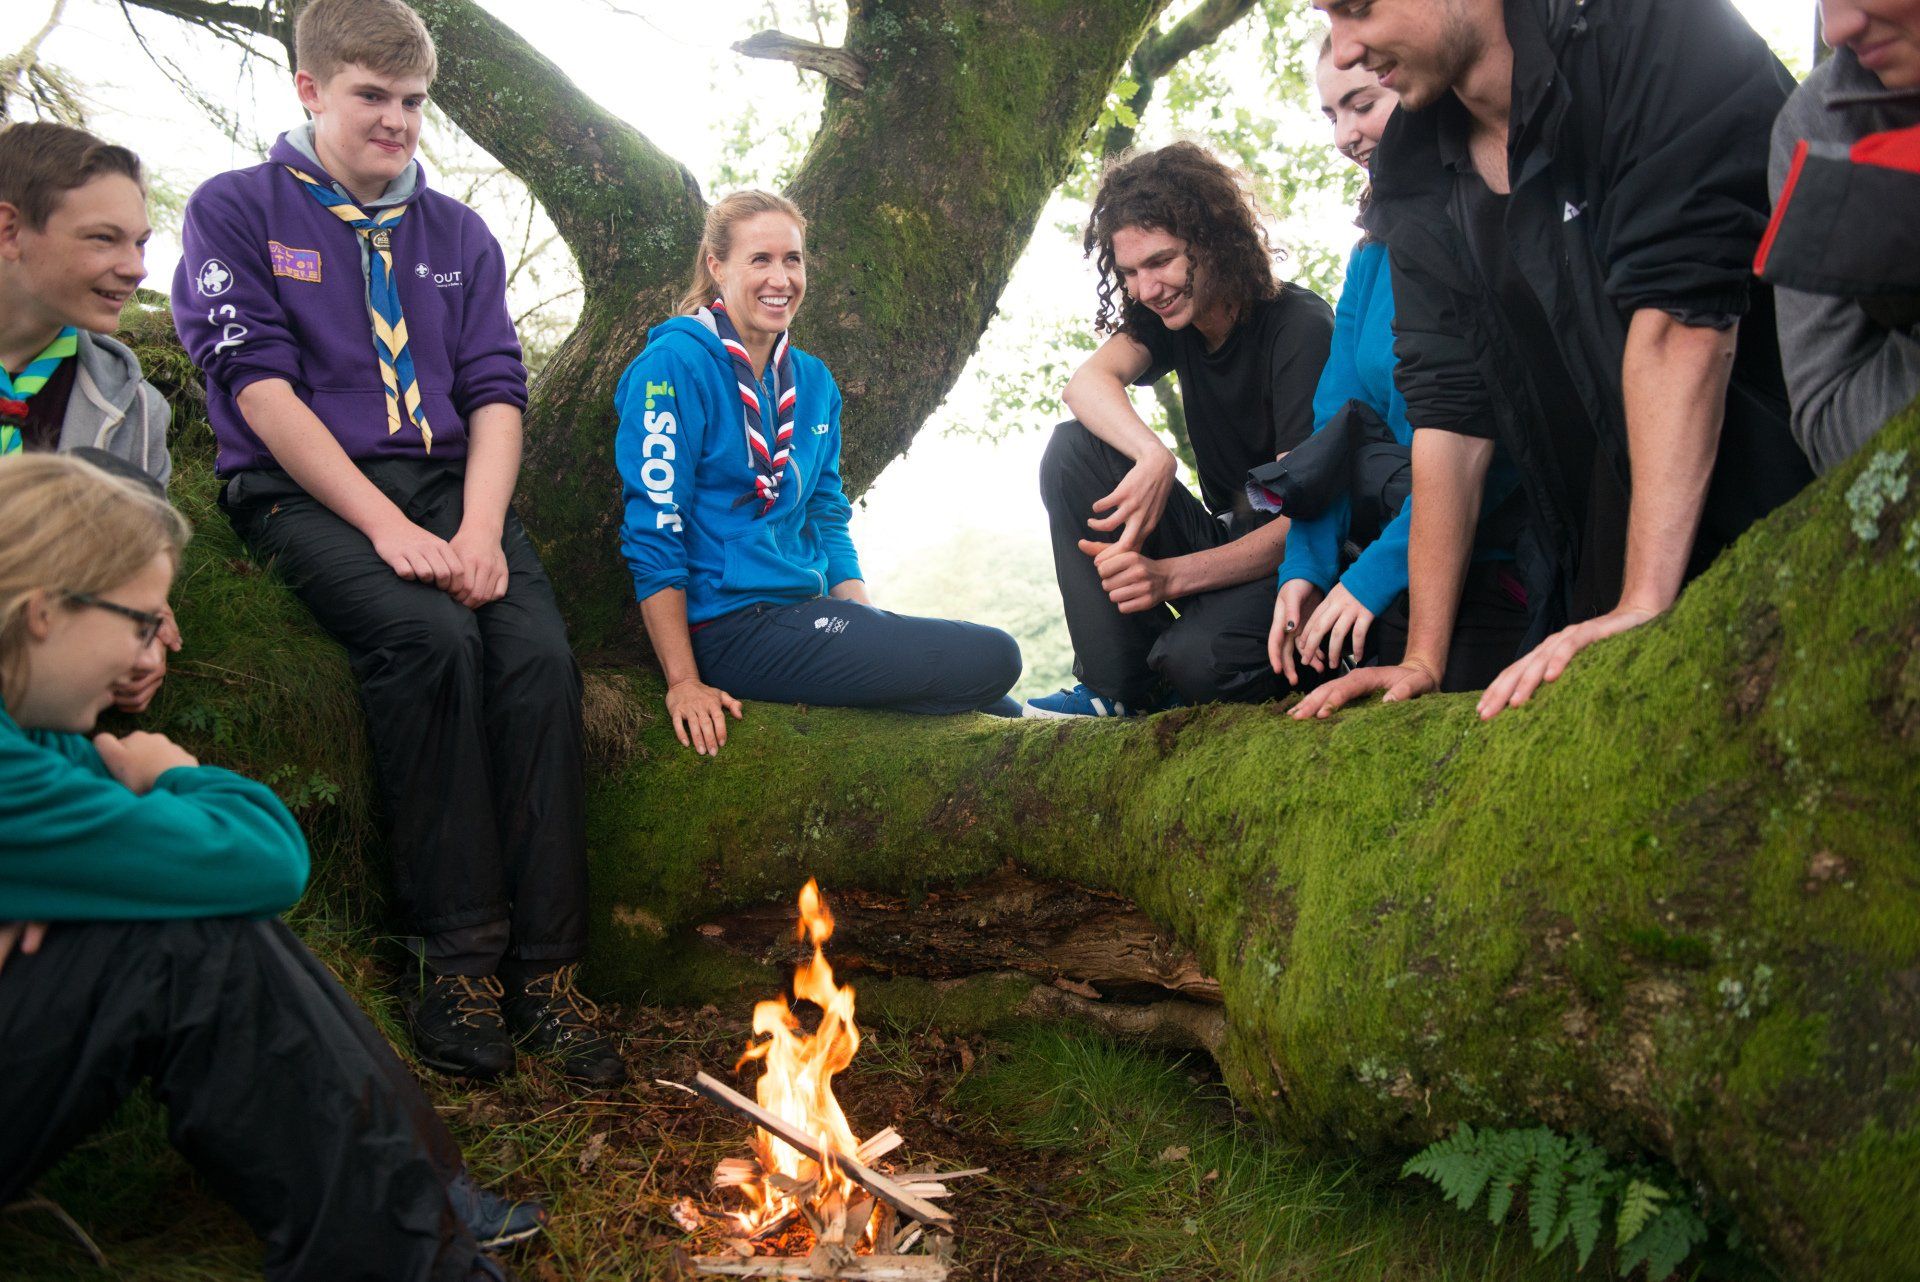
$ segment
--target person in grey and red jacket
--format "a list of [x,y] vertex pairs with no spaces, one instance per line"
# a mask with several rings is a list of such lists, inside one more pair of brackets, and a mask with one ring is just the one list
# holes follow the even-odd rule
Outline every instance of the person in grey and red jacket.
[[1920,224],[1912,215],[1920,206],[1920,0],[1822,0],[1823,31],[1836,54],[1813,72],[1788,102],[1773,131],[1770,177],[1777,208],[1755,270],[1776,287],[1781,352],[1793,408],[1793,431],[1817,471],[1825,472],[1855,454],[1889,419],[1920,397]]
[[1750,524],[1800,489],[1812,475],[1791,436],[1769,293],[1749,271],[1767,218],[1766,163],[1769,132],[1793,82],[1760,38],[1725,0],[1314,0],[1332,18],[1336,62],[1370,67],[1403,101],[1375,156],[1367,229],[1389,245],[1396,305],[1397,378],[1414,428],[1414,518],[1408,562],[1415,610],[1402,666],[1361,670],[1308,696],[1297,715],[1318,716],[1371,689],[1404,699],[1436,688],[1495,439],[1515,458],[1530,513],[1517,561],[1533,616],[1531,645],[1481,696],[1483,718],[1528,700],[1591,643],[1650,621],[1672,605],[1683,585]]
[[491,1078],[515,1063],[510,1033],[578,1079],[605,1086],[624,1079],[623,1065],[572,978],[587,935],[581,683],[550,583],[510,503],[519,467],[527,379],[506,304],[503,253],[476,213],[428,187],[414,155],[436,54],[421,19],[400,0],[312,0],[296,25],[296,85],[310,122],[280,137],[266,163],[211,178],[189,200],[172,299],[177,330],[206,377],[224,511],[254,555],[272,566],[347,651],[360,685],[395,858],[397,892],[425,972],[407,1015],[419,1057],[441,1071]]

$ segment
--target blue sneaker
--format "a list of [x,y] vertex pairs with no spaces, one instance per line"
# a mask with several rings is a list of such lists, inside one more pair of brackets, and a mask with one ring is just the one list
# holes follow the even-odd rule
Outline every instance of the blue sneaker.
[[1139,710],[1101,695],[1084,684],[1078,684],[1073,688],[1026,701],[1021,714],[1028,718],[1120,717],[1139,715]]
[[547,1222],[547,1212],[539,1203],[530,1201],[512,1201],[478,1185],[467,1172],[463,1171],[449,1185],[448,1194],[456,1214],[473,1234],[483,1251],[490,1251],[524,1241],[542,1232]]

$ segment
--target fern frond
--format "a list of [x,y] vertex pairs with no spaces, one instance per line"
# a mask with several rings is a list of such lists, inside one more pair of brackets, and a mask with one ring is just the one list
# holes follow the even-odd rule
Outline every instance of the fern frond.
[[1599,1240],[1606,1203],[1618,1180],[1618,1175],[1607,1170],[1603,1153],[1593,1148],[1578,1154],[1569,1165],[1569,1184],[1566,1192],[1567,1210],[1567,1232],[1574,1242],[1579,1268],[1584,1268]]
[[1660,1204],[1670,1197],[1668,1190],[1636,1177],[1628,1182],[1622,1194],[1616,1221],[1616,1244],[1623,1247],[1631,1240],[1640,1235],[1660,1209]]
[[1622,1246],[1618,1264],[1620,1277],[1628,1277],[1641,1263],[1646,1265],[1648,1282],[1664,1282],[1708,1235],[1707,1225],[1690,1206],[1681,1203],[1666,1206],[1636,1235]]
[[1488,1183],[1488,1203],[1487,1210],[1489,1222],[1497,1225],[1504,1221],[1518,1190],[1525,1181],[1535,1162],[1535,1130],[1497,1132],[1488,1145],[1491,1170]]
[[[1463,1210],[1471,1209],[1485,1187],[1493,1170],[1493,1160],[1481,1135],[1474,1132],[1470,1124],[1462,1123],[1451,1137],[1429,1146],[1407,1162],[1402,1171],[1403,1176],[1418,1175],[1433,1181],[1440,1186],[1445,1196]],[[1486,1137],[1497,1137],[1498,1132],[1487,1132]]]
[[1528,1193],[1528,1214],[1533,1244],[1537,1252],[1543,1255],[1557,1247],[1566,1236],[1566,1220],[1562,1213],[1563,1193],[1567,1181],[1570,1147],[1565,1139],[1543,1128],[1535,1132],[1536,1163]]

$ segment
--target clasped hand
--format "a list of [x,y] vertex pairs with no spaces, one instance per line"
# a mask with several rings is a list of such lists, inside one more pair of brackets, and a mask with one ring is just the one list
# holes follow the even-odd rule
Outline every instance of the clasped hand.
[[508,566],[499,534],[480,531],[464,524],[451,540],[444,540],[409,520],[373,539],[375,551],[399,578],[432,584],[469,609],[476,608],[504,597],[508,584]]

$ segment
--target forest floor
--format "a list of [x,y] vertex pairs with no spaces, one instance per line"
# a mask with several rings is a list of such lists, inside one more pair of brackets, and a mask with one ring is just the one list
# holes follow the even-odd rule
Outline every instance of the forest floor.
[[[1026,1282],[1044,1279],[1403,1279],[1411,1282],[1572,1277],[1571,1257],[1536,1260],[1519,1221],[1498,1230],[1443,1203],[1437,1191],[1374,1163],[1278,1143],[1238,1115],[1208,1063],[1138,1051],[1093,1036],[1025,1026],[960,1039],[928,1026],[867,1028],[853,1065],[835,1084],[857,1136],[895,1125],[908,1140],[892,1163],[991,1168],[989,1174],[959,1182],[947,1205],[958,1221],[955,1282]],[[622,1036],[633,1083],[621,1091],[578,1095],[546,1067],[527,1060],[504,1082],[475,1088],[428,1075],[428,1088],[482,1182],[522,1197],[542,1197],[553,1212],[549,1232],[509,1257],[528,1282],[672,1278],[674,1247],[687,1241],[668,1213],[679,1197],[704,1198],[717,1159],[748,1156],[746,1127],[713,1105],[655,1084],[657,1078],[688,1082],[701,1069],[728,1081],[749,1035],[750,1010],[606,1007]],[[11,1282],[108,1277],[135,1282],[225,1282],[258,1277],[259,1248],[241,1222],[200,1188],[166,1145],[159,1106],[143,1096],[39,1185],[93,1234],[111,1264],[103,1273],[53,1216],[37,1210],[0,1215],[0,1272]],[[399,1010],[363,949],[321,949],[391,1037]]]

